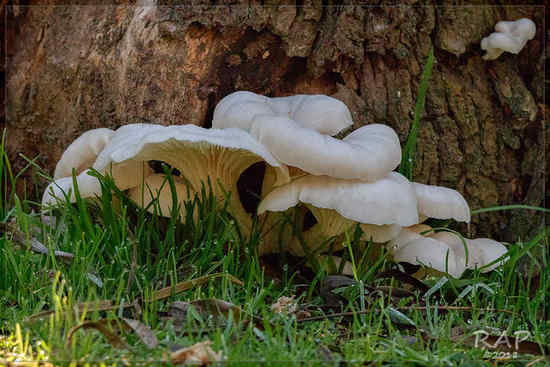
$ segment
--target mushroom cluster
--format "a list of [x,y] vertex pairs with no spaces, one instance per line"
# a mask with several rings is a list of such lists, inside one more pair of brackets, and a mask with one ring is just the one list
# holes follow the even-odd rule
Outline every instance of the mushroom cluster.
[[390,242],[390,247],[394,260],[398,262],[411,262],[410,258],[415,258],[415,263],[425,265],[433,269],[449,274],[458,279],[465,270],[478,268],[483,272],[488,272],[503,264],[504,260],[499,260],[507,251],[505,247],[497,241],[487,238],[467,239],[452,231],[443,231],[435,232],[430,226],[423,224],[419,224],[402,229],[397,237]]
[[521,51],[527,42],[535,37],[536,31],[536,27],[534,22],[526,17],[515,21],[500,21],[494,26],[495,32],[486,37],[481,40],[481,49],[486,51],[486,55],[482,56],[484,60],[496,60],[504,51],[517,54]]
[[[158,210],[162,216],[170,216],[173,203],[170,187],[163,173],[156,173],[148,163],[152,161],[164,162],[178,171],[180,175],[173,176],[178,198],[182,202],[193,198],[210,179],[213,195],[221,202],[225,201],[227,191],[233,193],[230,197],[230,211],[241,226],[250,230],[253,218],[245,211],[236,194],[238,179],[245,170],[256,162],[267,162],[266,173],[271,179],[271,185],[279,185],[290,180],[287,167],[276,160],[270,152],[247,132],[241,129],[205,129],[195,125],[167,126],[151,124],[131,124],[122,127],[115,131],[99,153],[94,155],[93,164],[89,164],[89,155],[73,155],[72,166],[86,168],[77,172],[76,181],[82,198],[92,197],[100,193],[101,188],[98,179],[87,174],[91,167],[102,174],[110,174],[119,189],[128,191],[129,197],[151,211]],[[43,194],[42,205],[54,204],[61,191],[68,193],[73,184],[72,177],[56,177]],[[102,132],[97,129],[85,133],[68,147],[66,152],[80,152],[79,147]],[[68,166],[65,153],[57,165]],[[158,198],[158,206],[150,206],[151,201]],[[70,193],[70,199],[74,201],[74,193]],[[179,206],[184,211],[184,205]]]
[[91,197],[100,194],[100,184],[96,178],[87,174],[90,168],[111,176],[119,189],[128,191],[128,196],[139,204],[150,209],[152,200],[159,200],[155,208],[164,216],[169,216],[173,205],[172,195],[164,173],[156,172],[150,166],[150,161],[162,161],[176,169],[179,175],[173,177],[179,201],[190,200],[208,181],[218,201],[225,201],[229,192],[229,211],[245,232],[252,230],[253,217],[243,206],[237,184],[243,172],[261,161],[265,166],[261,179],[260,201],[256,213],[259,219],[274,225],[292,210],[305,226],[280,231],[272,230],[264,232],[259,254],[286,250],[301,256],[311,252],[316,254],[341,248],[345,233],[359,225],[363,232],[362,239],[385,245],[396,260],[425,265],[459,278],[465,268],[482,267],[493,262],[506,252],[505,247],[496,241],[483,239],[458,241],[445,232],[423,236],[414,229],[427,218],[448,219],[470,222],[470,209],[461,194],[452,189],[411,182],[395,170],[400,163],[402,154],[399,139],[394,130],[386,125],[372,124],[361,127],[341,139],[335,136],[349,129],[352,124],[351,112],[341,101],[324,95],[301,95],[271,98],[240,90],[223,98],[215,108],[211,130],[192,125],[166,126],[147,124],[126,125],[117,130],[99,129],[86,132],[67,148],[56,168],[55,181],[48,186],[43,197],[42,205],[54,204],[63,192],[73,201],[71,172],[74,168],[81,197]]

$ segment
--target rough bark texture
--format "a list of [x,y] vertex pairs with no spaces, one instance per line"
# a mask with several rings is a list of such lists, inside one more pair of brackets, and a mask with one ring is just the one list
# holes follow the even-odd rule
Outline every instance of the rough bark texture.
[[[17,171],[27,163],[17,155],[39,156],[37,163],[51,172],[65,147],[87,129],[147,121],[168,125],[192,123],[208,127],[217,101],[235,90],[247,90],[271,96],[305,93],[329,94],[344,101],[351,108],[356,127],[371,123],[385,123],[395,128],[404,143],[411,125],[420,77],[430,48],[434,48],[436,58],[419,135],[415,181],[445,185],[463,193],[473,209],[515,203],[543,206],[545,195],[545,155],[548,151],[548,129],[544,132],[544,122],[549,113],[544,97],[545,80],[544,67],[549,55],[543,6],[455,6],[461,2],[410,1],[399,5],[355,6],[345,1],[301,0],[298,4],[275,1],[219,1],[212,5],[176,6],[169,0],[158,0],[158,6],[121,5],[113,6],[57,6],[30,1],[32,6],[8,6],[6,93],[6,120],[9,154]],[[496,21],[516,19],[529,16],[537,25],[536,36],[519,55],[506,54],[489,63],[481,59],[480,39],[490,34]],[[470,234],[512,241],[541,227],[542,214],[517,210],[474,216]]]

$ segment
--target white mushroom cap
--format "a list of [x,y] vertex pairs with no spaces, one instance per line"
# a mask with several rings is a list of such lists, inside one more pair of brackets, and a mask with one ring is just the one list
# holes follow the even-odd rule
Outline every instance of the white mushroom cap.
[[72,170],[75,169],[77,175],[81,173],[92,166],[97,157],[114,135],[114,131],[107,128],[100,128],[87,131],[77,138],[63,153],[55,168],[54,179],[72,176]]
[[418,210],[422,218],[425,216],[438,219],[447,219],[452,218],[458,221],[470,222],[470,209],[467,202],[461,194],[455,190],[448,188],[439,186],[427,185],[415,182],[413,185],[418,203]]
[[[390,244],[389,248],[395,262],[406,262],[421,265],[425,265],[439,271],[445,272],[447,269],[449,274],[456,278],[460,277],[466,269],[482,268],[504,255],[507,251],[503,245],[496,241],[484,238],[474,239],[463,239],[455,233],[444,231],[433,233],[429,226],[422,224],[402,229],[400,233]],[[487,272],[501,265],[502,261],[481,270]],[[445,263],[448,255],[448,270]],[[468,252],[466,258],[466,247]]]
[[418,223],[417,201],[412,187],[407,179],[397,172],[391,172],[383,178],[375,182],[365,182],[357,180],[343,180],[325,176],[307,176],[297,179],[286,185],[275,188],[261,202],[258,209],[258,214],[268,211],[283,211],[296,205],[300,202],[311,205],[318,208],[333,209],[346,218],[359,222],[379,225],[392,224],[398,224],[402,226],[408,226]]
[[[480,261],[478,268],[483,267],[491,263],[502,256],[508,252],[507,248],[499,242],[492,239],[486,238],[475,238],[477,239],[472,239],[468,242],[472,247],[476,247],[481,252]],[[491,271],[500,266],[510,258],[506,256],[503,260],[485,268],[481,269],[482,272],[487,272]]]
[[395,252],[404,247],[409,243],[415,240],[423,238],[428,232],[432,230],[430,226],[423,224],[418,224],[404,228],[401,229],[397,236],[394,237],[388,247],[390,251]]
[[140,182],[125,183],[125,188],[138,187],[143,180],[142,176],[130,174],[151,160],[163,161],[181,172],[181,179],[188,184],[193,192],[200,192],[202,185],[207,184],[209,177],[214,195],[220,200],[226,199],[218,181],[227,192],[231,192],[231,205],[233,213],[240,224],[246,226],[251,224],[251,218],[244,210],[239,200],[237,181],[242,172],[255,163],[263,161],[267,163],[266,170],[274,170],[272,185],[279,185],[289,181],[288,168],[275,159],[268,150],[248,133],[240,129],[206,129],[193,125],[172,126],[147,125],[139,127],[131,127],[126,134],[122,134],[116,145],[109,146],[96,162],[97,169],[111,167],[116,185],[127,176],[120,174],[121,167],[126,168],[131,180]]
[[487,54],[483,56],[483,59],[488,60],[493,60],[499,57],[504,51],[509,52],[517,55],[525,45],[528,40],[533,39],[536,33],[536,26],[534,22],[527,18],[523,18],[516,21],[500,21],[495,26],[495,32],[481,40],[481,48],[487,51]]
[[[65,196],[70,194],[69,199],[70,203],[76,201],[75,191],[73,184],[73,176],[69,177],[64,177],[56,180],[49,184],[44,193],[42,199],[42,206],[45,207],[56,204],[58,199],[59,200],[65,201]],[[101,186],[97,178],[89,175],[90,170],[85,170],[85,171],[76,176],[75,176],[80,196],[83,198],[92,197],[101,193]]]
[[[446,231],[431,234],[430,237],[446,243],[450,246],[467,269],[471,269],[480,268],[494,261],[499,258],[507,252],[506,247],[494,240],[485,238],[471,239],[464,238],[464,240],[454,233]],[[482,269],[482,272],[488,272],[503,264],[502,262],[493,264],[489,267]],[[466,258],[466,250],[464,245],[467,245],[468,253]]]
[[212,127],[217,129],[228,128],[238,128],[249,131],[252,120],[258,115],[268,114],[269,115],[278,113],[272,107],[269,102],[269,98],[261,95],[246,91],[238,91],[225,97],[216,105],[213,116]]
[[[71,170],[75,167],[77,184],[82,198],[92,197],[101,193],[101,186],[96,177],[88,175],[88,168],[92,167],[102,174],[111,173],[108,157],[111,151],[119,144],[125,141],[132,141],[132,132],[144,131],[148,124],[135,124],[122,127],[115,131],[103,128],[88,131],[75,140],[66,150],[57,165],[54,176],[56,180],[50,184],[44,192],[42,202],[43,206],[56,204],[57,199],[64,199],[64,193],[72,192],[69,198],[71,202],[75,200]],[[124,189],[136,186],[144,180],[142,179],[153,172],[147,164],[138,164],[133,162],[129,164],[116,166],[114,177],[120,177],[118,181],[119,188]]]
[[341,140],[330,137],[308,128],[303,128],[290,119],[284,117],[268,116],[264,115],[255,118],[252,125],[251,132],[278,160],[290,166],[296,167],[314,175],[323,175],[343,179],[359,179],[363,181],[375,181],[383,177],[399,165],[401,158],[401,152],[400,143],[397,135],[393,129],[385,125],[375,124],[364,126],[356,130]]
[[[152,169],[144,162],[129,161],[112,167],[110,156],[118,147],[134,143],[137,139],[163,126],[158,125],[142,124],[132,124],[121,127],[115,131],[108,129],[100,129],[92,130],[84,134],[69,146],[63,155],[56,169],[56,176],[58,172],[63,172],[72,164],[67,160],[63,163],[65,156],[70,157],[75,155],[67,153],[78,150],[87,152],[88,161],[79,164],[87,168],[91,166],[101,174],[111,174],[118,188],[123,190],[140,185],[146,177],[153,173]],[[73,191],[69,199],[72,203],[75,199],[71,172],[69,176],[57,179],[48,186],[43,195],[42,205],[55,204],[56,198],[63,199],[63,192]],[[89,170],[79,173],[76,169],[78,175],[76,176],[81,198],[93,197],[101,192],[101,186],[96,177],[86,174]]]
[[[415,194],[408,180],[397,172],[391,172],[385,177],[373,183],[356,180],[345,180],[324,176],[314,176],[310,175],[299,178],[286,185],[277,187],[264,197],[258,208],[258,215],[268,211],[284,211],[301,203],[305,204],[318,222],[302,234],[305,244],[325,252],[328,248],[319,248],[324,242],[332,237],[338,236],[351,229],[359,222],[363,231],[363,239],[378,242],[385,242],[396,236],[401,226],[407,226],[418,222],[417,204]],[[287,247],[297,255],[304,255],[301,242],[296,238]],[[332,243],[333,249],[341,249],[341,243]]]
[[451,247],[445,243],[432,238],[420,236],[420,237],[408,243],[401,248],[393,252],[394,261],[399,262],[406,262],[419,265],[424,265],[439,271],[448,273],[455,278],[459,278],[465,270],[465,268]]
[[278,97],[270,99],[273,107],[279,112],[287,112],[287,115],[295,121],[301,126],[312,129],[322,134],[333,136],[350,127],[353,123],[351,113],[346,105],[339,100],[325,95],[297,95],[286,97]]
[[134,124],[125,125],[117,129],[110,142],[98,156],[93,166],[94,169],[103,174],[108,174],[112,176],[117,186],[120,190],[124,190],[135,187],[142,184],[145,178],[152,174],[153,170],[149,167],[147,163],[142,161],[130,161],[122,163],[114,162],[112,158],[113,153],[123,147],[132,146],[145,137],[155,132],[161,131],[164,127],[162,125],[138,123]]
[[260,115],[267,115],[284,117],[292,119],[300,126],[318,131],[323,134],[333,135],[352,126],[351,113],[344,103],[334,98],[323,95],[299,95],[271,98],[245,91],[238,91],[223,98],[215,108],[212,125],[213,128],[239,128],[249,131],[254,118]]

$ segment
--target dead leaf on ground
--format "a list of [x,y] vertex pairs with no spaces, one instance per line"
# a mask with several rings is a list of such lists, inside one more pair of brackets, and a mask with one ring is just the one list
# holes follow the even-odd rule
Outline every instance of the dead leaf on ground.
[[72,342],[72,338],[75,332],[80,329],[94,329],[100,332],[114,347],[118,348],[131,349],[119,334],[121,325],[124,329],[133,331],[140,339],[144,343],[148,349],[154,349],[158,344],[158,340],[155,334],[150,328],[139,321],[132,319],[123,318],[119,320],[117,319],[108,319],[104,318],[97,321],[86,321],[71,328],[67,334],[66,347],[70,348]]
[[112,346],[119,348],[130,349],[126,343],[118,334],[118,325],[116,320],[102,319],[97,321],[90,321],[84,322],[71,328],[67,334],[66,345],[67,349],[71,348],[72,338],[75,332],[81,329],[94,329],[98,331],[109,341]]
[[247,319],[247,316],[243,314],[242,310],[237,306],[229,302],[217,299],[205,299],[201,300],[195,300],[189,303],[189,305],[196,308],[198,312],[202,314],[206,314],[216,316],[223,316],[228,319],[230,312],[233,318],[237,323],[243,319]]
[[330,275],[332,276],[327,276],[321,285],[320,292],[321,296],[325,301],[327,306],[331,307],[335,307],[339,306],[342,302],[344,298],[332,292],[334,290],[338,288],[346,287],[357,283],[355,280],[349,277],[340,275]]
[[122,319],[128,327],[129,327],[137,334],[141,341],[145,344],[148,349],[154,349],[158,344],[158,340],[155,333],[147,326],[137,320],[125,318]]
[[170,358],[171,363],[176,364],[183,364],[181,363],[203,366],[208,365],[212,363],[219,362],[223,362],[222,351],[216,352],[210,347],[211,343],[209,340],[202,342],[198,343],[186,348],[181,349],[171,353]]

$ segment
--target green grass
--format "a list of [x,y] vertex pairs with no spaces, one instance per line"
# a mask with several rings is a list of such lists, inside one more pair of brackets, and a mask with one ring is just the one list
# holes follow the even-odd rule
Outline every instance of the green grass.
[[[549,228],[543,228],[535,238],[508,245],[510,261],[491,273],[468,271],[459,279],[448,279],[440,274],[428,275],[419,280],[407,275],[402,266],[389,261],[375,244],[365,244],[364,251],[359,250],[360,229],[345,235],[346,246],[338,255],[353,263],[353,279],[332,277],[322,270],[313,271],[305,266],[305,259],[280,254],[258,258],[257,249],[261,236],[257,229],[245,237],[227,210],[227,204],[221,204],[211,196],[210,183],[191,201],[185,203],[185,217],[181,218],[176,204],[169,219],[152,214],[160,210],[154,201],[147,210],[135,206],[108,178],[101,177],[102,194],[94,200],[83,200],[76,191],[76,203],[62,202],[54,212],[55,223],[47,226],[41,221],[38,204],[15,196],[16,183],[26,169],[40,170],[31,159],[25,170],[14,175],[6,155],[4,134],[0,148],[0,366],[36,365],[39,361],[53,365],[169,365],[171,350],[210,340],[215,351],[220,351],[229,365],[250,365],[260,361],[265,365],[286,366],[290,364],[324,365],[328,364],[418,366],[481,366],[491,363],[500,355],[514,358],[499,362],[504,365],[524,365],[535,361],[550,364],[544,346],[550,345],[550,320]],[[400,172],[412,180],[417,132],[433,62],[431,51],[422,77],[414,120],[404,151]],[[509,352],[475,347],[475,334],[486,329],[495,337],[527,330],[530,336]],[[281,315],[271,311],[271,306],[280,296],[294,296],[302,313]],[[126,319],[139,320],[147,333],[156,335],[159,344],[148,350],[139,333],[128,328]],[[504,206],[476,210],[472,214],[499,210],[548,209],[519,206]],[[27,249],[32,241],[39,241],[48,249],[45,255]],[[527,259],[532,270],[522,274],[517,265]],[[75,255],[71,260],[55,255],[57,249]],[[181,301],[203,305],[179,310]],[[175,186],[169,174],[166,185]],[[315,248],[314,244],[304,244],[305,248]],[[101,332],[85,326],[99,327]],[[437,224],[447,226],[448,220]]]
[[[491,328],[496,335],[524,330],[530,331],[529,341],[541,346],[550,344],[550,325],[547,320],[550,285],[548,270],[548,228],[526,243],[519,242],[509,246],[511,259],[502,268],[486,274],[471,270],[458,280],[428,276],[414,287],[399,271],[400,267],[383,258],[373,260],[353,246],[346,247],[340,255],[353,261],[357,283],[328,293],[341,302],[338,306],[328,306],[327,290],[322,288],[333,280],[322,272],[315,273],[304,266],[304,260],[287,255],[257,258],[258,232],[244,238],[225,206],[213,199],[207,184],[194,200],[186,203],[186,217],[181,219],[175,209],[170,218],[160,218],[134,205],[106,178],[102,179],[102,195],[94,200],[82,200],[78,194],[76,204],[63,203],[55,212],[56,224],[48,227],[31,210],[33,203],[13,195],[14,179],[2,145],[0,151],[3,202],[0,223],[11,223],[0,237],[0,365],[20,361],[48,361],[56,365],[144,364],[163,363],[174,346],[184,347],[209,339],[215,351],[221,351],[229,364],[239,365],[260,360],[266,365],[288,365],[288,361],[319,365],[346,361],[353,365],[369,362],[376,364],[439,366],[484,365],[484,351],[470,345],[477,329]],[[123,329],[123,317],[138,320],[153,332],[160,343],[152,349],[147,349],[137,333],[125,329],[118,337],[127,347],[115,347],[98,330],[81,328],[69,339],[70,329],[89,321],[103,322],[108,330],[114,325],[113,336]],[[170,312],[172,301],[224,300],[238,307],[229,312],[217,312],[214,306],[204,312],[191,308],[177,316]],[[302,309],[309,312],[312,320],[297,320],[297,316],[272,313],[270,306],[282,295],[296,297]],[[534,248],[540,246],[544,257],[530,260],[537,273],[519,274],[517,266],[520,258],[529,257]],[[162,299],[155,299],[156,290],[197,279],[202,280]],[[32,238],[37,239],[48,248],[48,254],[37,254],[23,248]],[[529,345],[520,344],[520,352],[510,365],[527,363],[539,357],[524,352]],[[66,262],[54,255],[54,249],[74,253],[74,260]],[[113,307],[107,310],[94,310],[94,304],[107,299]],[[354,233],[345,241],[356,244],[361,233]],[[458,330],[465,335],[457,342],[452,335]],[[85,310],[75,306],[89,301]],[[379,277],[384,273],[393,272],[393,277]],[[198,212],[198,220],[193,219],[193,212]],[[45,312],[42,317],[30,317]]]
[[417,135],[418,133],[420,119],[424,111],[425,100],[426,96],[434,60],[434,55],[433,50],[431,48],[422,74],[416,103],[415,107],[413,123],[410,130],[408,138],[402,153],[402,159],[399,168],[399,172],[412,181],[413,179],[413,171],[415,159]]

